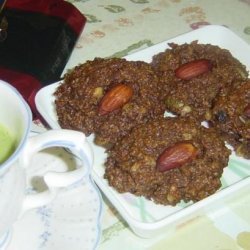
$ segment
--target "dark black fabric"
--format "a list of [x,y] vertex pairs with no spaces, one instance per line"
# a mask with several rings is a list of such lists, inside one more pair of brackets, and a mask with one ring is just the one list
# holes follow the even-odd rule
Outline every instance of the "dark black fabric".
[[[76,42],[86,23],[86,19],[82,13],[72,4],[63,0],[7,0],[4,7],[0,12],[0,79],[12,84],[22,95],[30,106],[35,116],[37,115],[34,99],[38,90],[44,86],[55,82],[59,80]],[[7,37],[3,32],[7,26]]]
[[39,80],[43,86],[56,81],[59,79],[64,68],[73,49],[79,34],[76,34],[66,22],[60,18],[51,16],[44,15],[43,13],[32,12],[28,12],[21,10],[14,10],[6,9],[4,13],[8,23],[7,38],[2,42],[0,42],[0,65],[6,68],[24,73],[29,74]]

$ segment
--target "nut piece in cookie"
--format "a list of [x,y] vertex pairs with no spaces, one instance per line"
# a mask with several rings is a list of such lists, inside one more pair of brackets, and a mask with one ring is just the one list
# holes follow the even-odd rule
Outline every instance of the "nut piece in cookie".
[[138,196],[143,196],[157,203],[165,205],[175,205],[181,201],[198,201],[216,192],[221,186],[220,179],[224,169],[227,165],[229,160],[230,150],[226,148],[224,142],[215,130],[210,128],[204,128],[197,122],[188,118],[179,117],[158,118],[135,128],[131,132],[128,136],[123,138],[108,150],[108,157],[105,166],[105,176],[110,186],[114,187],[120,193],[129,192]]

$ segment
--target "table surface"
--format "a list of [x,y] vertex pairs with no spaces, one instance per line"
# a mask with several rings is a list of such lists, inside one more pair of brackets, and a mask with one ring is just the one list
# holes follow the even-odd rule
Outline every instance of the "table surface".
[[[200,27],[209,24],[223,25],[229,28],[245,41],[250,43],[250,0],[153,0],[68,0],[73,4],[87,17],[87,23],[66,66],[63,74],[78,64],[97,57],[105,57],[116,56],[121,57]],[[102,221],[102,236],[97,250],[123,249],[138,250],[144,249],[153,250],[167,249],[176,250],[190,249],[195,250],[227,250],[250,249],[250,196],[243,196],[236,199],[224,209],[219,221],[213,217],[205,215],[188,222],[177,230],[171,236],[163,232],[159,236],[149,239],[141,239],[133,233],[110,204],[104,197],[104,213]]]

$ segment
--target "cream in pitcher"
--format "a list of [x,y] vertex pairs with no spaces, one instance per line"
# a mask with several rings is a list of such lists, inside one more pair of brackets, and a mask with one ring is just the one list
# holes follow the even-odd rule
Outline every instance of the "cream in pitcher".
[[[89,145],[83,133],[75,131],[61,129],[48,131],[41,134],[29,137],[30,128],[32,120],[32,117],[30,109],[18,91],[6,82],[0,80],[0,173],[0,245],[3,245],[7,235],[13,224],[24,212],[32,208],[38,207],[49,203],[53,200],[63,187],[67,187],[75,183],[88,175],[92,166],[93,158],[92,150]],[[49,147],[61,147],[69,149],[80,158],[81,164],[74,170],[58,173],[54,171],[50,171],[44,174],[43,179],[48,189],[42,192],[35,194],[25,194],[26,188],[26,169],[29,167],[32,156],[37,152]]]

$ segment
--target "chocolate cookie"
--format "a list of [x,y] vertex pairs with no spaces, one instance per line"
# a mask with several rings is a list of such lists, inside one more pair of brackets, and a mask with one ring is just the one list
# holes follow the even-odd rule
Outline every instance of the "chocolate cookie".
[[75,129],[83,132],[87,135],[94,133],[96,143],[105,147],[109,147],[121,137],[126,136],[134,126],[144,123],[158,116],[163,116],[164,112],[164,106],[161,98],[161,90],[159,84],[158,78],[154,71],[149,64],[141,61],[128,61],[124,59],[112,58],[114,59],[105,59],[97,58],[92,61],[89,61],[76,67],[66,75],[64,81],[58,88],[55,93],[56,100],[55,101],[57,114],[59,123],[62,128]]
[[225,146],[224,142],[214,129],[202,127],[198,122],[187,118],[178,117],[159,118],[138,127],[134,128],[128,136],[123,138],[108,150],[108,157],[105,166],[105,177],[110,185],[116,189],[119,193],[129,192],[138,196],[143,196],[157,203],[165,205],[175,205],[182,200],[186,202],[191,201],[198,201],[212,194],[221,187],[220,179],[224,169],[228,163],[230,152]]
[[250,159],[250,80],[238,83],[235,87],[230,90],[227,95],[221,96],[217,99],[212,110],[211,120],[211,124],[217,128],[221,133],[221,134],[226,141],[233,146],[235,150],[237,155],[245,158]]
[[196,41],[192,42],[193,43],[178,45],[173,43],[169,44],[170,48],[154,56],[151,64],[162,80],[162,85],[166,107],[168,111],[181,116],[190,116],[202,121],[208,119],[207,115],[210,108],[212,107],[213,101],[217,95],[224,95],[233,84],[239,80],[246,79],[248,75],[245,66],[240,63],[229,51],[214,45],[208,44],[200,44]]

